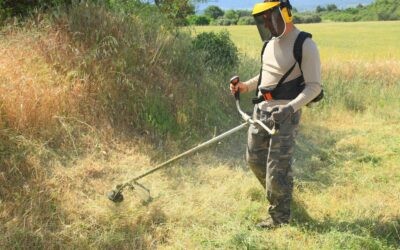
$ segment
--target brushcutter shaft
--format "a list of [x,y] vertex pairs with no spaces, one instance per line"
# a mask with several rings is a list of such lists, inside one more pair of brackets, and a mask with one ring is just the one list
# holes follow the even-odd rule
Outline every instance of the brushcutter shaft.
[[165,162],[160,164],[152,169],[138,176],[119,186],[118,187],[119,191],[140,179],[155,172],[159,170],[167,167],[167,165],[183,157],[193,153],[205,147],[213,144],[230,135],[235,133],[240,130],[244,128],[249,124],[246,122],[222,134],[215,137],[210,140],[203,143],[183,153],[178,155],[171,159]]

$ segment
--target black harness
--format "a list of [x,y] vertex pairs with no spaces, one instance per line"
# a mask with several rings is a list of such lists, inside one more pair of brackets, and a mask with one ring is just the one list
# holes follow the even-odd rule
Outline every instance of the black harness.
[[[257,104],[267,100],[293,100],[304,90],[305,86],[303,75],[301,68],[302,58],[302,49],[304,42],[307,38],[312,38],[312,35],[309,33],[301,31],[297,37],[294,44],[293,51],[294,57],[296,61],[292,67],[285,73],[276,86],[269,88],[264,87],[260,87],[262,75],[262,68],[261,66],[260,74],[256,91],[256,98],[252,99],[253,104]],[[302,73],[300,77],[287,82],[285,81],[295,67],[297,63],[298,64]],[[261,54],[261,63],[263,66],[263,55],[267,45],[268,41],[264,43]],[[313,100],[313,102],[319,101],[323,96],[322,90],[318,97]],[[260,90],[263,95],[258,96]]]

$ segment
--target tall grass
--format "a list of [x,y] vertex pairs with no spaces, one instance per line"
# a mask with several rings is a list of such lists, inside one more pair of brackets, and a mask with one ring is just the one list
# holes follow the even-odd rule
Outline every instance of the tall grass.
[[[67,13],[61,12],[51,18],[42,15],[19,26],[3,26],[0,44],[1,57],[0,98],[0,176],[2,182],[0,188],[0,248],[56,248],[68,242],[74,232],[63,227],[67,224],[78,222],[79,218],[68,216],[61,204],[65,201],[61,195],[63,189],[69,189],[72,182],[61,176],[61,183],[56,183],[53,178],[58,171],[63,172],[81,157],[93,155],[97,159],[111,158],[110,148],[139,136],[150,139],[166,150],[172,152],[167,143],[170,138],[179,139],[182,143],[176,147],[181,148],[203,138],[207,138],[233,124],[236,116],[232,116],[233,106],[228,104],[225,89],[225,81],[231,73],[227,69],[211,74],[202,61],[202,53],[193,49],[191,36],[174,28],[165,18],[146,5],[139,5],[128,13],[111,11],[104,6],[87,2],[70,7]],[[110,231],[95,230],[96,224],[74,224],[74,229],[87,226],[86,239],[78,240],[70,246],[126,246],[125,237],[133,238],[129,244],[133,249],[155,246],[151,237],[158,233],[156,225],[164,223],[164,216],[156,208],[155,215],[139,217],[136,223],[115,224],[114,220],[109,221]],[[106,170],[96,168],[82,171],[87,178],[103,178]],[[68,192],[75,201],[77,196]],[[66,233],[65,237],[60,235],[61,230]],[[69,206],[67,210],[75,210]]]
[[218,112],[229,108],[218,100],[226,98],[221,93],[220,88],[227,77],[226,72],[212,76],[206,71],[201,59],[201,55],[193,49],[191,37],[187,34],[174,29],[165,18],[159,15],[150,6],[145,6],[130,15],[124,14],[114,15],[103,7],[96,6],[79,5],[71,10],[68,19],[68,26],[75,39],[76,47],[85,47],[82,71],[89,75],[95,83],[90,87],[99,93],[100,104],[108,116],[113,126],[122,126],[126,129],[134,128],[160,135],[184,135],[188,133],[187,129],[196,130],[201,134],[213,127],[221,124],[217,117],[224,117],[224,112],[209,116],[204,108],[204,102],[208,104],[207,108]]

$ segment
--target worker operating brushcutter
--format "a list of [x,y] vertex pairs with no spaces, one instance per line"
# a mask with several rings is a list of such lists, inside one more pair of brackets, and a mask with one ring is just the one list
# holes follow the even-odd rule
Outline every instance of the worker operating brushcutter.
[[320,59],[317,47],[311,38],[311,34],[298,30],[293,24],[291,11],[292,7],[289,0],[267,0],[262,3],[256,4],[252,13],[255,19],[261,38],[264,43],[261,55],[262,60],[260,74],[245,82],[240,82],[236,84],[230,84],[231,93],[242,93],[255,90],[257,97],[253,99],[254,107],[253,119],[267,121],[270,117],[279,127],[279,133],[271,134],[256,124],[251,124],[248,131],[248,145],[246,155],[247,163],[257,178],[266,190],[267,198],[270,204],[268,211],[270,217],[256,225],[262,228],[273,228],[289,223],[291,214],[290,207],[293,192],[292,155],[301,115],[301,108],[311,102],[319,101],[323,95],[321,84]]

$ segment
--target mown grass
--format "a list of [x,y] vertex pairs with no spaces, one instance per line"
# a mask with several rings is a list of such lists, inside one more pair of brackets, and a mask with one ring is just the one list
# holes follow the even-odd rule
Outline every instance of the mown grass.
[[[166,171],[156,173],[143,179],[142,183],[151,190],[152,202],[146,202],[146,193],[139,190],[125,192],[125,202],[113,205],[104,195],[116,184],[128,179],[168,158],[179,151],[160,144],[148,144],[141,136],[135,139],[118,135],[114,130],[119,127],[90,115],[94,113],[102,118],[110,108],[118,111],[121,103],[111,103],[100,111],[90,106],[98,104],[93,97],[97,84],[111,84],[97,65],[96,56],[85,51],[99,51],[98,47],[86,48],[89,43],[79,43],[73,53],[62,45],[72,43],[58,29],[28,30],[12,29],[0,39],[2,55],[0,61],[9,67],[1,67],[2,82],[1,89],[1,156],[5,163],[0,172],[2,188],[13,192],[0,194],[0,248],[38,249],[65,248],[88,249],[373,249],[398,249],[400,245],[400,175],[398,171],[400,137],[398,133],[399,111],[399,71],[400,57],[397,46],[398,32],[392,32],[393,38],[386,34],[399,28],[397,21],[381,23],[304,25],[300,27],[313,33],[321,51],[323,66],[323,82],[327,95],[323,102],[311,109],[305,109],[295,157],[294,167],[296,175],[292,224],[270,232],[255,229],[254,224],[266,216],[267,205],[264,192],[244,163],[245,137],[243,132],[205,151],[188,158]],[[230,27],[228,30],[243,53],[255,57],[255,61],[246,61],[240,70],[242,78],[250,77],[258,71],[259,38],[256,30],[250,27]],[[217,83],[213,91],[226,92],[227,97],[213,102],[211,108],[203,98],[201,112],[213,114],[219,101],[223,100],[223,105],[229,105],[228,90]],[[175,79],[181,81],[185,76],[156,75],[168,90]],[[93,69],[94,75],[82,74],[74,63],[88,55],[84,69]],[[378,45],[384,40],[347,39],[363,37],[368,33],[380,34],[387,39],[385,46]],[[204,122],[224,120],[219,116],[195,120],[190,126],[197,129]],[[140,70],[133,72],[127,69],[125,81],[136,87],[134,79]],[[200,138],[206,140],[215,132],[210,123]],[[182,111],[187,117],[197,117],[196,109]],[[99,62],[107,64],[109,57],[101,53]],[[58,157],[61,152],[70,153],[69,160]],[[169,102],[162,99],[154,108]],[[58,146],[49,146],[44,138]],[[182,139],[181,144],[192,144]],[[58,56],[50,59],[43,55]],[[92,87],[88,93],[84,86]],[[89,33],[79,32],[75,36]]]

